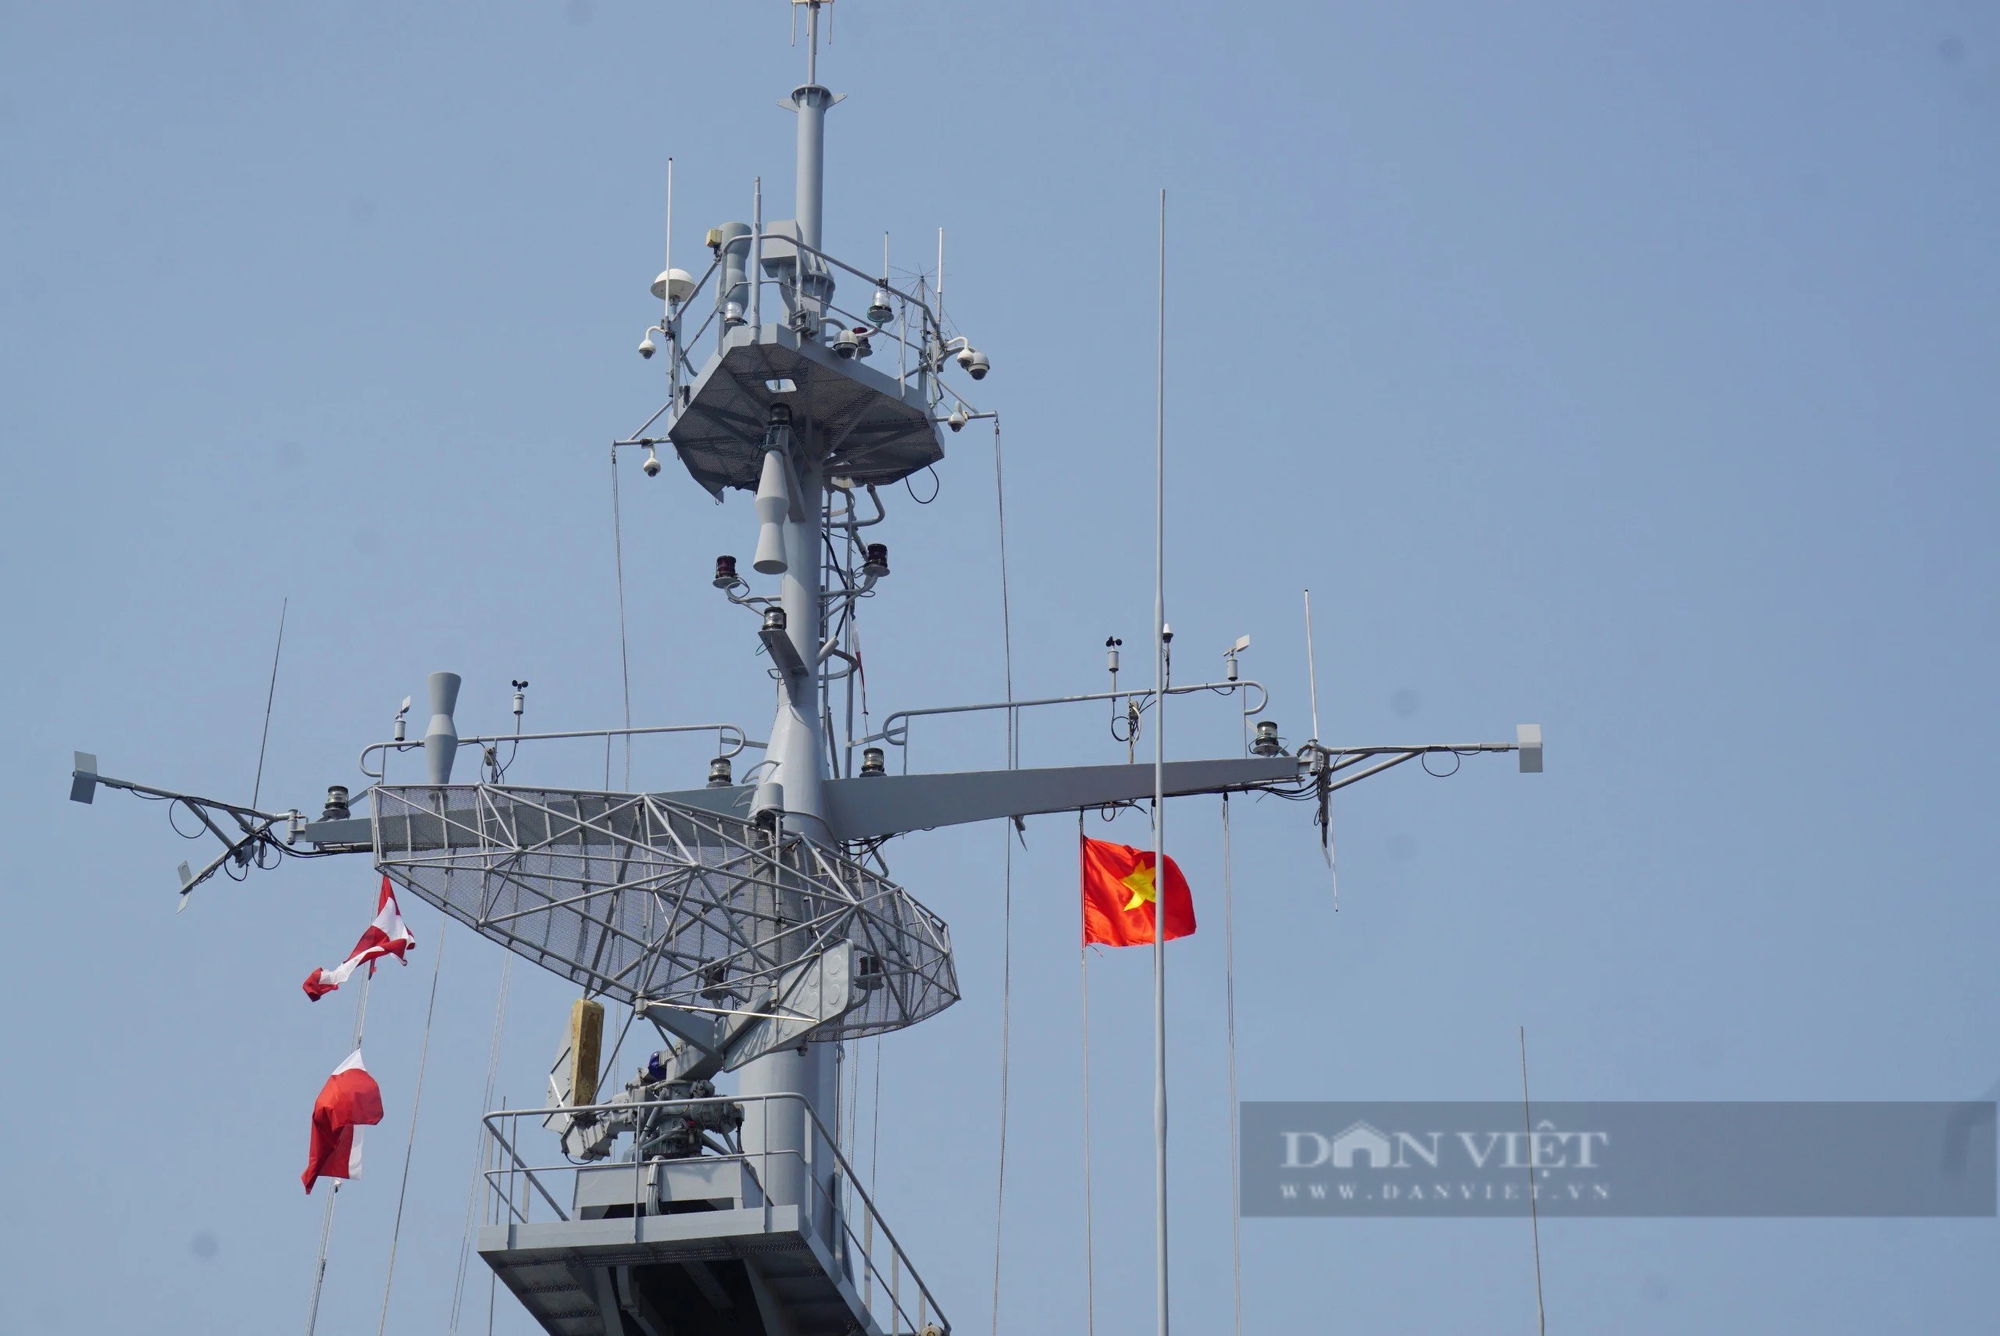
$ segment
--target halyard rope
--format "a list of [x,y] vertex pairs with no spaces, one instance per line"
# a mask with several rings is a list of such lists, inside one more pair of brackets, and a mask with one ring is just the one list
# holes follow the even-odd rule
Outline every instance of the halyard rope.
[[[486,1149],[486,1128],[482,1118],[475,1140],[475,1169],[469,1184],[465,1221],[447,1336],[455,1336],[458,1332],[475,1225],[475,1213]],[[497,992],[495,1014],[489,1048],[489,1061],[480,1111],[482,1115],[492,1107],[504,1020],[509,995],[514,954],[510,951],[505,954]]]
[[445,925],[450,921],[441,915],[438,942],[433,959],[433,974],[413,1098],[409,1129],[384,1284],[383,1300],[378,1325],[378,1336],[385,1331],[414,1146],[414,1139],[420,1109],[445,938]]
[[[322,1229],[315,1266],[306,1332],[306,1336],[314,1336],[330,1246],[330,1237],[340,1181],[334,1180],[323,1211]],[[360,1049],[363,1035],[366,1011],[372,975],[364,977],[358,1000],[350,1052]]]

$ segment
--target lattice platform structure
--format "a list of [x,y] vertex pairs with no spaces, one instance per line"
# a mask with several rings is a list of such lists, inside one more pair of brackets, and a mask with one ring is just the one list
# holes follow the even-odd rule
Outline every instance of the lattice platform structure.
[[[886,877],[823,846],[745,820],[651,795],[477,785],[375,786],[372,823],[376,864],[393,880],[490,939],[597,994],[640,1007],[658,1003],[699,1015],[784,1021],[784,1042],[857,1038],[910,1026],[953,1004],[959,996],[946,923]],[[843,972],[824,992],[810,974],[815,963],[838,960]]]

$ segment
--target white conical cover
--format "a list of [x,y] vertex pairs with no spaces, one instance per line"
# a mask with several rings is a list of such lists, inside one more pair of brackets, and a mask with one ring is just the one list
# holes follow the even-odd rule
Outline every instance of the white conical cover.
[[430,782],[441,785],[449,783],[458,742],[453,715],[462,680],[458,673],[438,672],[430,675],[427,683],[432,716],[426,731],[424,745]]
[[766,451],[755,504],[760,524],[760,531],[752,567],[759,573],[769,575],[784,574],[788,569],[781,527],[790,510],[786,467],[779,450]]

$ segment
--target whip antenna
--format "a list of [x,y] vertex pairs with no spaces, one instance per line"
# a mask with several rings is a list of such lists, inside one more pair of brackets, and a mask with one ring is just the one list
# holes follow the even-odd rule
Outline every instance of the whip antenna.
[[281,616],[267,692],[267,699],[252,797],[250,806],[255,809],[261,792],[261,778],[265,760],[269,726],[273,707],[275,688],[286,618],[288,611],[288,595],[281,605]]

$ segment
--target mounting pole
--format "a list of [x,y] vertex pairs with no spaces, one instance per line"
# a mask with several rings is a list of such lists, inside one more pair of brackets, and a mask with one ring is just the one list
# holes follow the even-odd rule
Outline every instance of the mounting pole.
[[1160,191],[1156,413],[1156,593],[1154,615],[1156,694],[1153,824],[1154,944],[1154,1002],[1156,1185],[1156,1295],[1158,1336],[1169,1336],[1168,1206],[1165,957],[1167,879],[1164,858],[1164,718],[1166,698],[1166,654],[1164,596],[1164,375],[1166,247],[1166,191]]
[[[816,67],[818,38],[817,27],[819,0],[811,0],[808,7],[808,63],[806,83],[794,90],[792,100],[797,116],[796,217],[800,239],[813,248],[822,248],[824,144],[825,113],[835,100],[829,90],[818,83]],[[804,275],[807,257],[800,256],[800,276]]]

